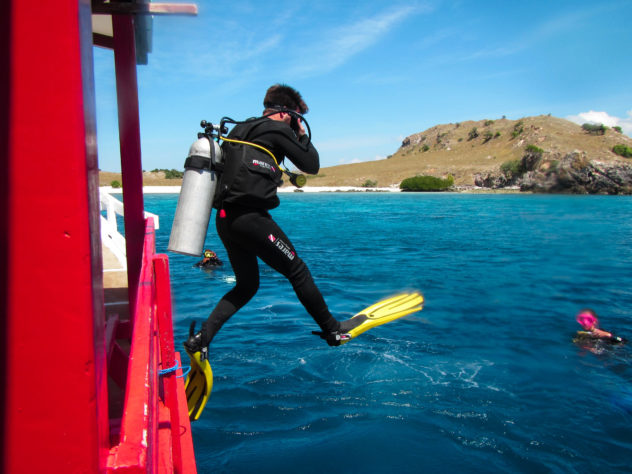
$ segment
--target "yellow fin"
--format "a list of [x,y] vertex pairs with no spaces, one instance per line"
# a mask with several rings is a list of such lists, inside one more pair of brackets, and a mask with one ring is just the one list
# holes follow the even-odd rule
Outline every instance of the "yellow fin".
[[412,313],[423,309],[424,297],[418,292],[403,293],[380,301],[366,308],[353,317],[364,315],[366,319],[362,324],[347,332],[350,338],[341,341],[341,345],[345,343],[366,331],[375,327],[395,320]]
[[211,394],[213,383],[213,376],[211,367],[209,363],[207,349],[192,354],[187,351],[191,361],[191,369],[185,382],[185,389],[190,420],[194,421],[199,418]]

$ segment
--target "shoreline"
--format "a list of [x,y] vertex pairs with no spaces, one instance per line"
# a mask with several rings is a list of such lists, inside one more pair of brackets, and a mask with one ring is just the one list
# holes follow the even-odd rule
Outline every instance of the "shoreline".
[[[281,193],[304,192],[309,193],[332,192],[402,192],[399,188],[394,187],[382,188],[368,188],[348,186],[339,186],[335,187],[327,186],[306,186],[300,189],[292,186],[278,188],[277,192]],[[182,186],[143,186],[143,194],[179,194]],[[104,191],[111,194],[122,194],[122,188],[113,188],[110,186],[100,186],[100,190]]]
[[[397,187],[389,187],[369,188],[349,186],[306,186],[301,189],[289,186],[278,188],[278,193],[290,193],[294,192],[313,193],[400,193],[403,192]],[[473,187],[457,187],[455,190],[447,192],[466,193],[496,194],[507,193],[521,193],[518,187],[514,188],[495,189],[472,186]],[[179,194],[182,186],[143,186],[143,194]],[[113,188],[110,186],[100,186],[99,189],[110,194],[122,194],[122,188]]]

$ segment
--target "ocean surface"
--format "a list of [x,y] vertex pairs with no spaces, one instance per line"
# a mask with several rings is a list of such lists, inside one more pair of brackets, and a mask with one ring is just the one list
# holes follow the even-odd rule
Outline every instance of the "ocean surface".
[[[222,328],[209,349],[214,378],[214,390],[201,419],[192,425],[198,472],[251,473],[519,472],[532,473],[630,472],[632,461],[632,346],[580,345],[571,342],[576,329],[575,314],[587,306],[597,311],[603,328],[632,340],[632,197],[608,196],[474,195],[463,194],[281,193],[281,206],[272,212],[309,267],[333,314],[344,320],[379,299],[407,289],[420,289],[427,300],[423,311],[369,331],[342,347],[332,348],[310,332],[318,328],[298,302],[288,281],[261,263],[261,286],[257,296]],[[186,337],[190,321],[205,319],[221,296],[234,285],[234,276],[214,227],[214,215],[205,244],[225,260],[225,267],[207,272],[193,267],[198,258],[169,253],[177,347]],[[165,253],[177,200],[177,195],[145,195],[145,209],[161,216],[156,251]]]

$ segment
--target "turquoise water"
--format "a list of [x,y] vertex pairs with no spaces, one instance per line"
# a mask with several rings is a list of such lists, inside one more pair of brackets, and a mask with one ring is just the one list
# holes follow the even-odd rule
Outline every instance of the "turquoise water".
[[[632,339],[632,219],[632,198],[600,196],[474,195],[446,194],[293,194],[281,194],[282,205],[272,212],[310,268],[334,315],[345,319],[373,302],[403,289],[419,288],[427,300],[422,312],[364,334],[343,347],[331,348],[310,333],[316,326],[297,301],[289,283],[262,264],[261,288],[256,297],[227,323],[210,347],[214,376],[214,391],[201,420],[192,425],[199,472],[292,472],[311,473],[334,472],[628,472],[632,455],[632,353],[629,347],[580,348],[570,340],[578,326],[573,317],[584,306],[598,311],[603,327]],[[170,253],[175,326],[177,345],[185,338],[191,319],[205,319],[217,300],[234,284],[231,266],[209,272],[191,267],[198,259]],[[165,253],[177,197],[173,195],[146,195],[145,208],[161,216],[156,251]],[[212,224],[206,245],[228,260]]]

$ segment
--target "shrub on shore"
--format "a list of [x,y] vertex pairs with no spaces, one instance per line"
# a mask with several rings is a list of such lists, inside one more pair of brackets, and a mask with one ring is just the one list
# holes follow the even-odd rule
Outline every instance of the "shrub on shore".
[[120,188],[122,187],[120,182],[116,180],[115,180],[110,183],[111,187],[117,189],[115,188]]
[[503,163],[500,167],[501,172],[509,179],[516,177],[521,176],[525,171],[523,167],[521,159],[515,159]]
[[417,176],[404,179],[400,184],[400,190],[405,191],[414,192],[429,191],[433,192],[438,191],[445,191],[454,185],[454,178],[450,175],[445,179],[439,178],[432,176]]
[[625,145],[620,144],[615,146],[614,146],[612,151],[617,154],[623,157],[627,158],[631,158],[632,156],[632,148],[629,147]]
[[585,131],[592,134],[603,135],[604,135],[608,127],[602,124],[593,124],[585,123],[581,126]]

